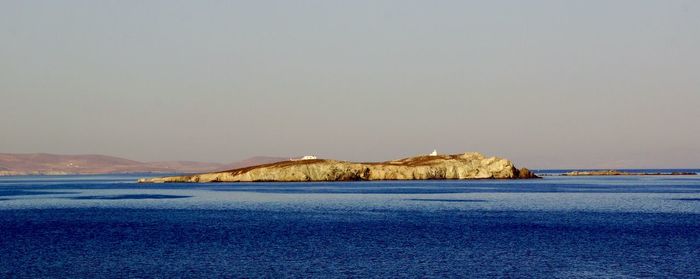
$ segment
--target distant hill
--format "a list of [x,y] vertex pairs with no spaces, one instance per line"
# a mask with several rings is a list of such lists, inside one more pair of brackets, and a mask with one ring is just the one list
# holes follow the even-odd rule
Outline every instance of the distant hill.
[[73,174],[103,174],[126,173],[194,173],[218,171],[270,163],[288,160],[288,158],[276,157],[254,157],[228,164],[186,161],[143,162],[105,155],[61,155],[40,153],[30,154],[20,154],[0,153],[0,176],[5,175],[50,175]]

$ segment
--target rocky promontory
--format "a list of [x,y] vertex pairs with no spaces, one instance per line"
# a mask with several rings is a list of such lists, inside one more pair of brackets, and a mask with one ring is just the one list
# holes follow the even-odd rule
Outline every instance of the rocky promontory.
[[225,171],[190,175],[139,179],[140,183],[215,182],[297,182],[320,181],[353,181],[376,180],[418,180],[441,179],[515,179],[538,178],[527,169],[517,169],[510,160],[494,157],[484,157],[480,153],[468,153],[452,155],[426,155],[384,162],[361,163],[323,159],[293,160],[236,169]]

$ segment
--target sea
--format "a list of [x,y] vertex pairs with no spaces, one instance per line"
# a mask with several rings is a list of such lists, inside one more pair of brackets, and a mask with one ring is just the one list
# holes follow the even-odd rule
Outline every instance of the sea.
[[524,180],[413,181],[280,183],[150,184],[134,183],[145,175],[43,176],[0,177],[0,278],[395,278],[700,278],[700,176],[628,176],[572,177],[558,176],[562,171],[537,170],[544,179]]

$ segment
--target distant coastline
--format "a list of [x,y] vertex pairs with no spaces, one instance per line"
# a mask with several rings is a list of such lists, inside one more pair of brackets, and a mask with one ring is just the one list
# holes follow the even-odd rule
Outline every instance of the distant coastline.
[[[298,158],[258,156],[227,164],[187,161],[142,162],[106,155],[63,155],[39,153],[26,154],[10,153],[0,153],[0,177],[13,176],[60,176],[83,175],[127,175],[131,174],[138,175],[183,175],[230,170],[279,162],[297,161],[304,158]],[[635,175],[652,176],[671,175],[675,176],[690,175],[698,175],[700,169],[693,168],[655,169],[539,169],[531,171],[540,176],[631,176]]]
[[174,174],[181,175],[195,172],[184,172],[162,171],[144,171],[122,172],[91,173],[72,172],[50,171],[19,172],[15,171],[0,171],[0,177],[27,176],[87,176],[110,175],[161,175]]
[[288,158],[259,156],[228,164],[190,161],[174,161],[144,162],[111,156],[90,154],[82,155],[66,155],[39,153],[20,154],[16,153],[0,153],[0,176],[69,175],[127,174],[148,174],[196,173],[225,170],[288,160]]
[[693,172],[671,171],[673,172],[632,172],[616,170],[597,170],[593,171],[573,171],[562,174],[562,176],[635,176],[633,175],[642,176],[649,176],[672,175],[697,175],[697,173]]
[[694,175],[698,175],[700,173],[700,169],[687,168],[681,169],[654,169],[650,168],[648,169],[545,169],[533,170],[537,175],[544,176],[673,176]]

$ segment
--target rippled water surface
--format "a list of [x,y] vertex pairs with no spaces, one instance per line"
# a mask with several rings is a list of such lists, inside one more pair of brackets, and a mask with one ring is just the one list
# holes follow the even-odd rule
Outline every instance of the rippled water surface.
[[697,277],[700,273],[700,176],[560,177],[518,181],[423,181],[399,182],[188,184],[136,184],[134,176],[68,176],[64,177],[0,177],[0,278],[74,277],[192,277],[540,277],[586,278]]

